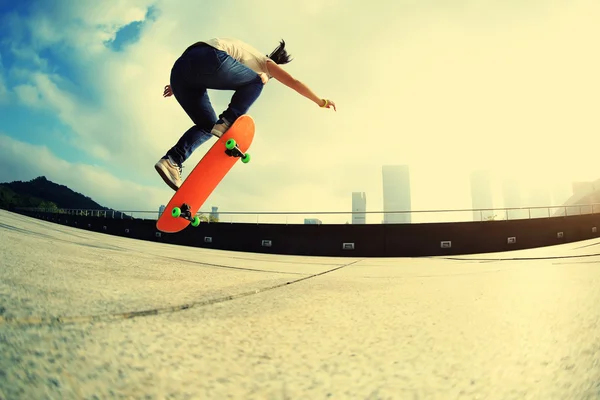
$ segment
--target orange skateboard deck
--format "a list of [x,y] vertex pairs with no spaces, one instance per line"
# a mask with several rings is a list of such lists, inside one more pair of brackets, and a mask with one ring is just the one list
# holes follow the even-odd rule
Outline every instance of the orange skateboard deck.
[[246,153],[254,137],[255,131],[255,124],[253,118],[248,115],[241,115],[225,133],[222,137],[217,140],[192,171],[172,197],[156,224],[158,230],[167,233],[174,233],[184,230],[190,223],[196,227],[200,222],[196,214],[208,197],[238,160],[249,162],[249,154]]

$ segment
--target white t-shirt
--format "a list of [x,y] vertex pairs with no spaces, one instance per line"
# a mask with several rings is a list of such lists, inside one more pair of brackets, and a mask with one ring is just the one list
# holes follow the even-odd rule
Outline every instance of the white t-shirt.
[[267,66],[268,57],[250,45],[237,39],[229,38],[213,38],[202,42],[220,50],[224,51],[239,62],[247,66],[257,73],[265,73],[269,78],[273,78],[269,73]]

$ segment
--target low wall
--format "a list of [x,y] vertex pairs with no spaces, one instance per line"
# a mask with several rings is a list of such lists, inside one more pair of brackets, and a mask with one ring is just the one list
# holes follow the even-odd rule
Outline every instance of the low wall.
[[326,225],[301,225],[234,223],[204,223],[197,227],[188,226],[184,231],[174,234],[167,234],[156,230],[155,220],[132,219],[118,219],[25,211],[18,211],[22,214],[56,223],[108,234],[163,243],[234,251],[308,256],[391,257],[414,257],[452,255],[495,252],[542,247],[597,238],[600,225],[600,214],[593,214],[537,219],[478,222],[404,224]]

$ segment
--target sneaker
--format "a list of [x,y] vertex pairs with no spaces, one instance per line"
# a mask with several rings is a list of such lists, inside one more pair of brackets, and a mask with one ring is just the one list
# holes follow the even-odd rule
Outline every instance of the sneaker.
[[168,156],[162,158],[155,164],[155,168],[161,177],[165,182],[169,186],[174,190],[177,191],[182,184],[181,175],[182,170],[182,166],[178,165],[171,160]]
[[221,119],[219,119],[212,129],[210,133],[219,138],[229,129],[230,125],[225,120]]

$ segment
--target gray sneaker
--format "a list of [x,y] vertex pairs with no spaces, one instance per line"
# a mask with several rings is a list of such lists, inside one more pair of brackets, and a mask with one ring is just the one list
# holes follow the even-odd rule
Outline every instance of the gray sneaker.
[[177,192],[182,183],[181,177],[182,167],[173,162],[169,157],[165,157],[160,159],[155,165],[155,168],[161,177],[167,185]]
[[227,121],[221,119],[217,121],[217,122],[213,127],[210,133],[219,138],[221,138],[224,133],[229,129],[230,125]]

